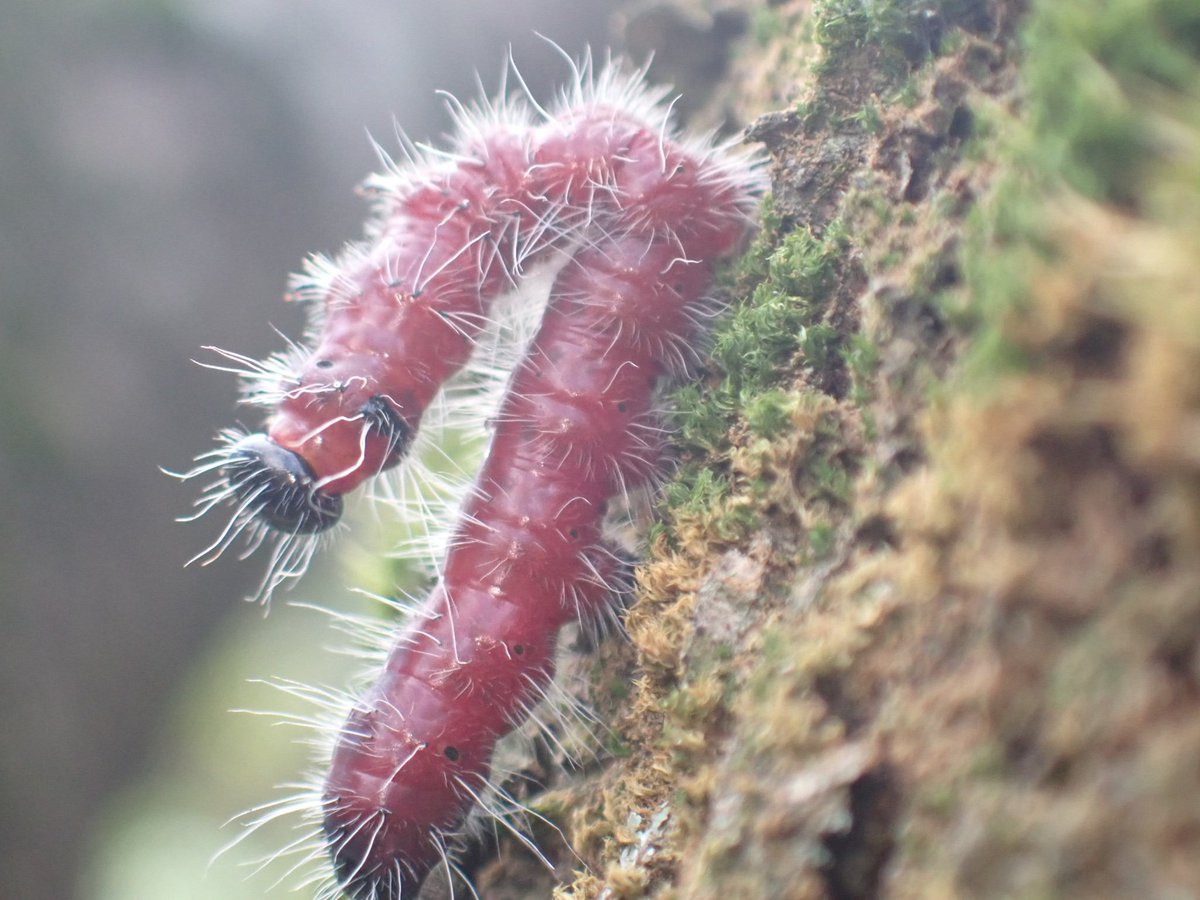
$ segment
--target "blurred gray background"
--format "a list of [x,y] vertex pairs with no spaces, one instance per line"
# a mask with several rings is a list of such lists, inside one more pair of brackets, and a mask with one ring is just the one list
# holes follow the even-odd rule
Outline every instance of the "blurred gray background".
[[228,815],[246,803],[237,779],[259,766],[257,740],[225,735],[229,692],[210,683],[245,656],[248,674],[271,674],[277,666],[262,653],[306,657],[319,652],[306,634],[272,650],[250,649],[233,634],[286,635],[275,611],[266,622],[240,600],[261,573],[261,561],[184,570],[181,565],[213,535],[212,527],[175,525],[196,492],[158,473],[156,466],[183,469],[235,415],[235,380],[189,363],[207,343],[259,356],[281,346],[268,323],[297,335],[301,317],[281,302],[286,276],[310,251],[331,251],[360,232],[364,207],[352,189],[376,164],[367,131],[391,148],[393,115],[414,138],[435,136],[449,125],[434,89],[475,97],[475,71],[494,86],[509,44],[534,90],[544,97],[567,74],[563,61],[533,33],[550,35],[571,53],[612,44],[611,2],[421,0],[93,0],[0,1],[0,658],[0,897],[5,899],[266,897],[263,884],[238,887],[202,867],[223,838],[210,836],[210,815]]

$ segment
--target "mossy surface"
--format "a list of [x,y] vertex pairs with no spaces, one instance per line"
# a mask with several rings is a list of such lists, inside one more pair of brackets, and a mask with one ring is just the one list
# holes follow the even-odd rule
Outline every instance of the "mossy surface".
[[755,12],[719,105],[735,108],[773,155],[773,193],[756,240],[726,280],[734,308],[716,330],[707,377],[679,395],[681,467],[664,500],[626,621],[631,645],[608,649],[595,694],[612,722],[620,757],[572,785],[557,811],[589,869],[558,895],[580,898],[1166,897],[1200,895],[1200,556],[1200,7],[1186,0],[954,0],[917,4],[888,0],[794,0]]

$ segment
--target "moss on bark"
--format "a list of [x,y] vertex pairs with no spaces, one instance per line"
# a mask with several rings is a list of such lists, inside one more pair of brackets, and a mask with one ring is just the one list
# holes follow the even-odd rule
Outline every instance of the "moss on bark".
[[[712,102],[748,120],[773,157],[773,195],[759,236],[729,280],[736,308],[717,331],[709,377],[680,395],[684,464],[666,500],[627,620],[632,647],[610,647],[596,693],[613,713],[618,754],[607,767],[549,796],[589,867],[559,897],[765,898],[1189,896],[1200,894],[1200,259],[1200,7],[1181,0],[929,0],[792,0],[747,8],[749,27]],[[633,681],[627,696],[611,696],[622,664]]]

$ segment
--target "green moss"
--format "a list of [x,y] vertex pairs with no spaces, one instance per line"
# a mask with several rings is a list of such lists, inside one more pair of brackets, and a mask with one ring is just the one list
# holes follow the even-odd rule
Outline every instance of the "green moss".
[[892,77],[900,77],[932,55],[951,52],[960,45],[963,34],[953,27],[958,23],[971,23],[978,26],[986,13],[986,4],[981,0],[942,0],[938,2],[914,3],[909,0],[817,0],[813,8],[816,41],[825,51],[822,67],[826,71],[844,64],[845,60],[861,48],[871,54],[873,64]]
[[[788,234],[768,253],[758,241],[740,267],[741,274],[757,281],[748,301],[738,306],[715,335],[711,357],[726,373],[721,389],[727,394],[731,408],[740,409],[750,397],[770,387],[800,349],[817,350],[822,336],[808,337],[810,329],[820,325],[828,290],[843,258],[846,240],[841,228],[830,227],[820,238],[808,229],[798,229]],[[770,240],[770,234],[765,232],[760,238]]]
[[886,67],[895,72],[906,72],[911,59],[923,57],[924,51],[919,45],[917,27],[925,10],[901,0],[824,0],[813,5],[817,42],[825,51],[826,66],[839,62],[846,53],[864,47],[869,47],[878,53]]
[[744,411],[747,424],[755,435],[769,440],[789,431],[792,426],[792,418],[796,404],[796,396],[792,393],[780,390],[769,390],[751,399]]
[[[964,376],[968,382],[985,385],[1004,374],[1029,369],[1033,360],[1013,340],[1005,325],[1009,316],[1027,306],[1031,291],[1030,278],[1054,253],[1043,241],[1046,226],[1041,193],[1033,188],[1030,173],[1014,169],[994,187],[990,204],[985,208],[978,208],[968,217],[963,267],[968,303],[951,314],[965,331],[975,333],[964,363]],[[998,146],[993,152],[1001,158],[1015,154],[1012,142]]]
[[848,470],[834,458],[825,457],[812,460],[806,470],[812,482],[811,489],[814,496],[827,501],[845,505],[849,500],[852,484],[852,477]]
[[1110,0],[1101,4],[1067,0],[1057,4],[1045,4],[1027,32],[1029,59],[1027,69],[1030,98],[1029,116],[1035,140],[1030,144],[1039,168],[1062,178],[1074,188],[1094,198],[1130,205],[1142,194],[1145,174],[1161,156],[1161,136],[1147,119],[1145,99],[1160,90],[1194,91],[1200,79],[1197,50],[1200,45],[1200,6],[1191,0]]
[[1009,171],[995,189],[990,203],[970,217],[964,266],[971,301],[964,320],[978,332],[965,366],[969,378],[985,385],[1001,373],[1031,368],[1033,360],[1012,338],[1005,324],[1028,305],[1033,279],[1054,262],[1059,251],[1051,239],[1049,208],[1067,187],[1099,201],[1135,208],[1148,195],[1148,184],[1172,152],[1155,111],[1165,91],[1177,90],[1194,95],[1200,80],[1200,6],[1189,0],[1110,0],[1100,5],[1082,0],[1066,0],[1043,4],[1026,29],[1028,115],[1024,122],[990,123],[986,114],[980,118],[989,153],[1003,161]]
[[[841,338],[836,330],[822,321],[828,302],[827,296],[846,255],[847,240],[841,226],[831,226],[821,236],[802,228],[780,238],[781,223],[768,200],[763,209],[763,227],[745,255],[731,270],[737,292],[750,295],[715,330],[711,355],[717,373],[708,383],[683,386],[675,396],[676,421],[684,449],[698,454],[719,455],[728,451],[730,431],[744,414],[755,432],[767,437],[781,432],[788,406],[774,390],[777,382],[791,372],[798,353],[811,370],[820,370],[837,361]],[[694,507],[702,493],[715,500],[716,481],[693,478],[685,491],[668,491],[668,507],[677,508],[681,503]]]
[[817,560],[829,557],[832,553],[836,544],[836,534],[832,525],[825,523],[818,523],[810,528],[808,532],[808,543],[812,558]]
[[[774,198],[768,195],[764,200],[760,210],[760,227],[749,247],[732,269],[736,281],[761,280],[767,276],[769,269],[769,258],[777,243],[782,222],[774,207]],[[805,104],[801,103],[797,109],[801,109]]]
[[911,109],[915,108],[921,97],[921,89],[919,80],[915,77],[911,77],[906,80],[897,93],[894,101],[907,109]]
[[702,728],[713,725],[714,716],[726,709],[731,690],[731,677],[726,673],[703,680],[700,684],[691,684],[673,689],[663,700],[662,708],[678,726],[688,729]]
[[867,133],[873,135],[879,134],[883,128],[883,121],[879,106],[872,100],[864,105],[857,113],[850,117],[850,121],[858,125]]
[[[802,227],[781,235],[783,225],[769,201],[764,208],[762,229],[743,258],[730,271],[726,288],[748,298],[735,306],[715,331],[711,353],[712,373],[706,383],[683,386],[675,397],[676,416],[685,462],[664,493],[664,503],[675,519],[703,523],[718,540],[735,540],[747,534],[779,499],[775,485],[786,467],[787,443],[813,396],[825,397],[819,386],[844,380],[840,373],[855,364],[862,371],[849,377],[851,384],[865,381],[865,371],[872,366],[865,345],[851,344],[831,316],[835,292],[851,258],[846,227],[839,219],[820,232]],[[850,476],[845,468],[819,452],[804,461],[815,498],[840,503],[848,496]],[[731,468],[734,443],[761,448],[756,454]],[[796,371],[804,371],[813,387],[795,387]],[[651,538],[665,537],[677,546],[666,529],[658,529]],[[744,442],[746,428],[759,444]]]
[[840,350],[842,358],[851,377],[852,384],[850,395],[850,400],[861,407],[871,399],[874,378],[880,363],[880,350],[866,335],[859,333],[850,336]]
[[679,388],[675,395],[674,414],[678,427],[681,443],[687,448],[704,452],[714,452],[726,446],[730,420],[735,408],[726,391],[714,391],[706,385],[688,384]]
[[[742,538],[759,524],[759,513],[732,493],[728,477],[707,466],[691,465],[683,468],[664,490],[664,504],[678,520],[688,519],[702,521],[713,540],[729,542]],[[669,536],[669,532],[656,530],[651,535],[652,539],[665,535]]]
[[671,509],[684,514],[712,507],[728,495],[728,480],[710,469],[697,470],[693,478],[677,478],[665,487],[666,502]]
[[801,327],[799,334],[799,348],[804,360],[805,365],[814,370],[823,370],[827,368],[842,343],[842,336],[835,326],[823,323]]

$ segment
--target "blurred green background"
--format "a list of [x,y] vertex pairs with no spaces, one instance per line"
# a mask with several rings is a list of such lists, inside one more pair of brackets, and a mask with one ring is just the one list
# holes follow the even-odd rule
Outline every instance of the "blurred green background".
[[[234,380],[191,364],[207,343],[258,356],[281,346],[269,325],[297,335],[302,317],[280,301],[287,275],[310,251],[331,251],[360,232],[364,206],[352,189],[376,164],[366,133],[393,147],[392,117],[420,140],[449,127],[435,88],[474,97],[476,72],[495,85],[509,43],[529,83],[543,97],[567,74],[563,63],[533,32],[549,35],[571,52],[610,44],[610,3],[359,0],[337,3],[308,0],[3,0],[0,8],[0,641],[0,899],[162,900],[283,896],[270,877],[246,880],[245,860],[278,848],[278,835],[207,863],[236,832],[220,825],[229,815],[276,796],[271,785],[294,778],[306,761],[294,732],[230,708],[283,708],[283,697],[247,679],[272,676],[338,683],[346,661],[321,649],[334,640],[324,618],[279,602],[291,598],[346,606],[358,573],[323,569],[277,601],[269,619],[241,600],[262,573],[261,560],[184,570],[181,564],[213,537],[215,522],[175,526],[196,492],[158,473],[157,466],[183,470],[236,415]],[[340,559],[372,559],[372,549],[351,547]]]

